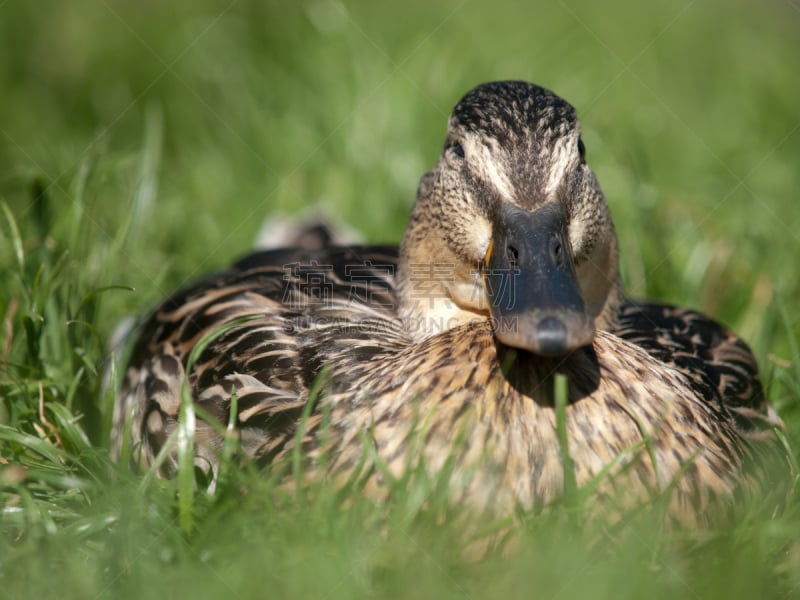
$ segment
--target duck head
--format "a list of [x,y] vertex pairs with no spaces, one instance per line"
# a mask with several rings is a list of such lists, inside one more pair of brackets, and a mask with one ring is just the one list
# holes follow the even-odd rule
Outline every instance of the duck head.
[[508,81],[483,84],[467,93],[455,107],[449,121],[445,144],[436,166],[422,178],[414,207],[401,245],[398,278],[401,316],[410,336],[419,340],[455,326],[490,319],[497,339],[504,345],[548,356],[563,355],[592,342],[595,329],[610,327],[620,300],[617,241],[608,206],[594,174],[587,165],[575,108],[548,90],[526,82]]

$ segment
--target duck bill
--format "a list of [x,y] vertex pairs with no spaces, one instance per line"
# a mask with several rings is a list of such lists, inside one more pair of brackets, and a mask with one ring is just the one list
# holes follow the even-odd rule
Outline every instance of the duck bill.
[[503,203],[494,218],[492,239],[484,261],[484,282],[489,300],[496,338],[505,345],[526,350],[544,356],[560,356],[591,343],[594,335],[593,320],[587,312],[578,282],[568,239],[566,219],[559,203],[551,203],[533,212],[526,211],[509,203]]

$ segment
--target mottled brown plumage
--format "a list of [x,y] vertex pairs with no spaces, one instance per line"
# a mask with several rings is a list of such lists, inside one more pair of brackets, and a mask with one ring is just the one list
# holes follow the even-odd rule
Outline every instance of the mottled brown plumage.
[[[427,470],[436,474],[451,460],[450,491],[453,501],[493,513],[544,506],[564,491],[564,470],[556,423],[553,383],[556,372],[568,377],[566,431],[578,486],[604,474],[595,494],[622,510],[665,491],[671,521],[697,526],[725,513],[739,494],[758,495],[771,488],[769,463],[783,460],[775,430],[781,423],[765,402],[753,356],[743,341],[715,322],[690,310],[626,300],[619,285],[616,236],[605,199],[586,161],[573,108],[551,92],[524,82],[499,82],[472,89],[453,110],[443,153],[434,169],[423,178],[401,247],[293,248],[260,252],[166,300],[139,328],[116,411],[115,435],[118,441],[129,422],[140,461],[150,463],[177,425],[181,387],[186,379],[196,404],[218,420],[227,423],[234,394],[237,402],[236,426],[244,455],[265,464],[287,454],[300,439],[310,476],[326,475],[334,483],[361,468],[374,495],[386,494],[385,476],[364,445],[396,476],[423,460]],[[202,420],[197,425],[197,462],[215,475],[223,436]],[[201,337],[218,332],[187,372],[187,358]],[[299,436],[300,417],[315,385],[321,385],[317,401]],[[164,474],[175,467],[169,459]]]

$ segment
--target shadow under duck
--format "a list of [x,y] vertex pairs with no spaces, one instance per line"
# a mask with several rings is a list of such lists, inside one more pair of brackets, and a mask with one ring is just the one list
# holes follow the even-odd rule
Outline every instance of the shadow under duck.
[[[434,168],[423,177],[401,246],[295,247],[261,251],[165,300],[139,328],[114,416],[117,447],[129,427],[138,460],[149,466],[177,428],[182,386],[187,384],[196,407],[227,424],[235,395],[235,427],[242,452],[250,459],[268,464],[290,453],[298,442],[308,460],[306,474],[342,481],[359,470],[372,494],[386,493],[386,477],[423,463],[432,475],[448,469],[453,501],[496,513],[542,507],[564,492],[565,466],[556,414],[555,373],[567,376],[567,401],[563,423],[577,486],[597,482],[597,498],[615,497],[620,508],[664,494],[669,520],[691,526],[702,525],[728,510],[740,494],[758,497],[774,486],[767,463],[786,463],[776,431],[782,424],[765,401],[753,355],[742,340],[719,324],[692,310],[626,299],[620,287],[617,239],[606,199],[588,165],[574,108],[547,89],[512,80],[480,85],[461,98],[450,117],[444,148]],[[219,426],[196,422],[196,463],[215,477],[224,437]],[[177,468],[173,452],[160,469],[167,477]],[[189,355],[203,339],[209,343],[189,365]]]

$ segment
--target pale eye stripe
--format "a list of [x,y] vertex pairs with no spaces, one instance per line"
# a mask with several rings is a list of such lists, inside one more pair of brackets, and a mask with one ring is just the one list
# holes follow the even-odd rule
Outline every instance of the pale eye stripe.
[[552,164],[546,186],[546,196],[550,197],[555,194],[574,158],[575,146],[574,141],[571,139],[562,139],[557,142],[553,150]]
[[503,198],[509,200],[513,199],[513,187],[507,173],[505,163],[498,154],[499,148],[491,148],[484,144],[473,139],[469,139],[464,142],[467,156],[481,178],[491,184]]

